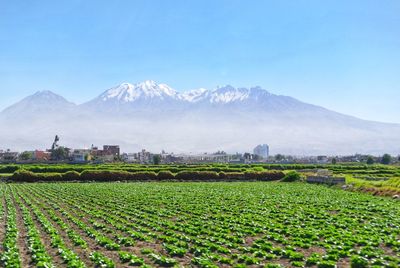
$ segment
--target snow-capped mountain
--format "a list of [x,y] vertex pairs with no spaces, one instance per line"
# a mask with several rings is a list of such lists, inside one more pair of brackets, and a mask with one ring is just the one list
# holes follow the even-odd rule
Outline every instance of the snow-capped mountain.
[[378,154],[386,152],[394,154],[400,154],[400,125],[367,121],[328,110],[322,107],[305,103],[291,97],[272,94],[260,87],[238,88],[228,85],[209,90],[199,89],[183,92],[179,92],[164,84],[158,84],[152,80],[136,84],[124,83],[107,90],[92,100],[80,105],[76,105],[49,91],[38,92],[9,107],[0,113],[0,124],[7,127],[0,131],[0,147],[9,147],[22,150],[34,147],[42,148],[48,146],[54,134],[60,134],[67,146],[75,147],[87,147],[93,144],[104,144],[111,143],[120,144],[125,151],[132,151],[144,148],[154,151],[164,149],[177,152],[199,152],[221,150],[230,152],[249,151],[257,144],[266,143],[270,144],[272,152],[294,154],[336,154],[369,153]]
[[148,80],[143,82],[135,84],[123,83],[106,91],[96,98],[82,105],[83,108],[98,112],[122,112],[127,113],[136,111],[138,109],[145,109],[152,106],[158,109],[168,106],[172,107],[175,104],[180,101],[178,92],[165,84],[158,84],[152,80]]
[[103,101],[115,100],[123,102],[132,102],[141,99],[151,99],[155,98],[166,99],[170,98],[174,99],[177,95],[176,91],[165,84],[161,84],[159,85],[153,81],[149,80],[144,82],[136,84],[124,83],[116,87],[110,89],[103,93],[99,98]]
[[313,109],[321,109],[319,107],[303,103],[290,97],[275,95],[268,92],[260,87],[242,88],[236,88],[230,85],[222,86],[209,90],[203,88],[181,92],[177,91],[165,84],[158,84],[153,81],[149,80],[138,84],[123,83],[107,90],[95,99],[81,105],[81,107],[92,112],[109,114],[111,113],[136,114],[143,111],[147,114],[154,112],[158,114],[161,111],[168,112],[189,113],[195,111],[203,110],[203,112],[213,112],[213,109],[218,109],[219,113],[230,112],[228,113],[257,109],[263,113],[275,111],[279,111],[283,113],[289,110],[303,109],[304,112]]

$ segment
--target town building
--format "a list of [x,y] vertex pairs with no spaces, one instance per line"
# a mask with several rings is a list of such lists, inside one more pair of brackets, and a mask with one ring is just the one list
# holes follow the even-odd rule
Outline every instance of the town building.
[[0,151],[0,161],[3,162],[13,162],[17,160],[18,156],[18,152],[13,152],[9,150],[5,150],[7,151]]
[[83,163],[91,160],[91,150],[89,149],[76,149],[72,152],[71,157],[73,162],[79,163]]
[[128,163],[137,163],[138,161],[138,154],[136,153],[123,153],[121,156],[121,160]]
[[112,155],[116,157],[120,157],[120,149],[119,145],[104,145],[103,148],[103,154],[106,155]]
[[138,160],[138,162],[144,164],[151,163],[152,161],[152,154],[144,149],[142,149],[142,151],[137,154]]
[[42,162],[49,161],[51,157],[51,153],[46,151],[36,150],[33,153],[33,160],[38,162]]
[[266,144],[259,144],[261,145],[257,145],[253,150],[253,154],[256,155],[257,155],[265,159],[267,159],[269,156],[269,146]]
[[99,151],[99,148],[92,145],[92,147],[90,151],[93,158],[96,162],[112,162],[116,160],[120,159],[121,154],[120,153],[120,149],[119,145],[103,145],[103,149]]

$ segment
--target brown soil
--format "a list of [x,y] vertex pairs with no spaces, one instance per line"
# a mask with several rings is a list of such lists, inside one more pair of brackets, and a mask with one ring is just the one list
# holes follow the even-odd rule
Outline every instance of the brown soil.
[[14,196],[11,195],[12,199],[13,205],[16,209],[16,220],[18,231],[18,237],[17,246],[18,246],[21,263],[21,267],[30,267],[32,261],[30,253],[28,249],[27,240],[27,232],[22,216],[21,210],[19,206],[17,204],[14,199]]
[[[78,234],[87,242],[88,249],[83,249],[75,250],[74,246],[71,247],[75,252],[81,256],[81,254],[85,255],[85,258],[92,262],[89,258],[89,254],[94,251],[100,252],[105,256],[111,259],[116,263],[117,267],[129,267],[124,264],[120,262],[118,252],[116,251],[108,250],[98,245],[94,238],[88,236],[86,233],[58,211],[54,210],[57,216],[61,218],[66,223]],[[146,247],[151,248],[157,251],[157,249],[148,244],[138,242],[136,246],[130,247],[121,247],[121,250],[129,252],[141,257],[145,260],[145,263],[153,263],[147,256],[140,256],[142,255],[140,251],[141,248]],[[66,206],[62,204],[58,204],[72,216],[80,219],[84,223],[89,225],[87,220],[83,220],[72,212],[70,207],[66,207]],[[87,267],[92,267],[95,265],[91,264]],[[40,200],[45,203],[47,203],[47,201]],[[54,202],[54,200],[51,201]]]
[[[72,250],[79,256],[80,260],[84,262],[87,267],[94,267],[93,263],[92,262],[89,257],[90,253],[89,249],[84,249],[78,246],[75,246],[66,233],[56,222],[52,220],[46,210],[45,210],[38,206],[40,210],[52,224],[57,230],[59,234],[62,238],[65,244],[68,248]],[[30,201],[37,204],[36,200],[30,197]]]
[[[124,251],[135,254],[135,255],[144,259],[146,263],[152,263],[153,261],[146,256],[141,253],[141,248],[149,248],[153,250],[157,253],[167,256],[167,252],[163,249],[161,240],[154,243],[142,241],[136,241],[136,245],[128,247],[124,246],[121,246],[121,250]],[[79,217],[76,213],[76,208],[73,212],[70,207],[64,204],[56,203],[65,210],[71,215],[79,219],[87,225],[93,227],[93,226],[88,220],[91,216],[84,212],[80,210],[80,211],[88,216],[88,218],[84,217],[83,218]],[[118,254],[115,254],[115,251],[107,251],[106,249],[102,249],[92,238],[93,242],[87,244],[92,244],[91,248],[95,247],[96,251],[102,252],[106,256],[116,261],[120,260]],[[180,265],[187,266],[191,263],[191,261],[194,256],[188,252],[184,257],[173,257],[178,261]],[[97,219],[98,222],[105,224],[107,228],[115,229],[115,228],[105,221],[100,219]],[[74,231],[80,232],[81,237],[87,236],[86,233],[82,232],[72,223]],[[118,230],[114,230],[119,234],[128,236],[130,235],[126,233]],[[113,240],[113,236],[107,235],[104,231],[102,234]],[[59,217],[63,218],[61,214],[58,214]],[[102,209],[97,207],[96,207],[98,209]],[[85,239],[88,243],[87,239]]]
[[8,215],[7,210],[6,203],[4,195],[0,202],[3,209],[3,215],[1,216],[0,223],[0,255],[3,251],[4,253],[3,242],[5,237],[6,229],[6,225],[7,213]]

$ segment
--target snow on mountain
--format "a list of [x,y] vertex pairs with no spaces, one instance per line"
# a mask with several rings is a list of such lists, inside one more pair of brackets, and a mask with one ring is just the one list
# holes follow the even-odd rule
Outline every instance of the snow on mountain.
[[229,85],[222,87],[218,87],[210,92],[209,101],[212,103],[228,103],[240,101],[243,101],[249,98],[250,92],[250,90],[246,88],[235,88]]
[[181,100],[193,103],[200,101],[204,99],[204,95],[207,95],[208,91],[209,92],[208,90],[204,88],[199,88],[201,89],[196,89],[180,93],[179,96]]
[[181,93],[180,95],[183,100],[194,103],[203,101],[204,102],[225,104],[244,101],[250,99],[256,100],[263,97],[268,97],[272,94],[265,90],[260,87],[246,88],[235,88],[229,84],[225,86],[220,86],[212,90],[209,90],[202,88]]
[[203,88],[182,92],[178,92],[165,84],[158,84],[153,81],[149,80],[137,84],[123,83],[117,86],[107,90],[93,101],[111,102],[128,103],[143,100],[159,99],[160,100],[174,100],[192,103],[200,102],[219,103],[223,104],[243,101],[249,99],[257,100],[264,97],[268,97],[272,95],[267,91],[259,87],[247,88],[235,88],[229,85],[215,88],[217,89],[209,90]]
[[132,102],[141,98],[149,99],[154,98],[166,99],[167,98],[176,98],[177,92],[165,84],[157,84],[156,82],[149,80],[136,84],[124,83],[108,90],[101,95],[100,97],[103,101],[107,101],[115,99],[119,101],[126,102]]
[[148,80],[143,82],[135,84],[123,83],[117,86],[107,90],[102,94],[96,98],[88,102],[81,105],[81,108],[89,112],[114,114],[115,113],[131,114],[139,110],[153,109],[155,111],[159,111],[165,109],[174,109],[181,100],[177,91],[165,84],[158,84],[152,80]]
[[149,80],[137,84],[123,83],[106,91],[98,97],[86,104],[90,105],[101,105],[107,103],[119,106],[133,103],[137,106],[144,103],[144,104],[148,105],[172,102],[176,105],[179,103],[197,103],[220,104],[225,104],[242,102],[247,100],[256,101],[262,101],[272,96],[276,96],[261,88],[262,87],[242,88],[235,88],[229,85],[223,86],[210,90],[202,88],[183,92],[178,92],[172,88],[165,84],[158,84],[153,81]]

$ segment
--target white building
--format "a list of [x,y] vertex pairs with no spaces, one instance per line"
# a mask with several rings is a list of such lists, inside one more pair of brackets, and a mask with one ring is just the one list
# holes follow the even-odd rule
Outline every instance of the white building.
[[90,160],[91,156],[91,150],[87,149],[75,149],[72,154],[72,160],[75,162],[86,162]]
[[266,159],[267,158],[269,157],[269,146],[266,144],[260,144],[262,145],[257,145],[253,150],[253,154],[260,156]]

